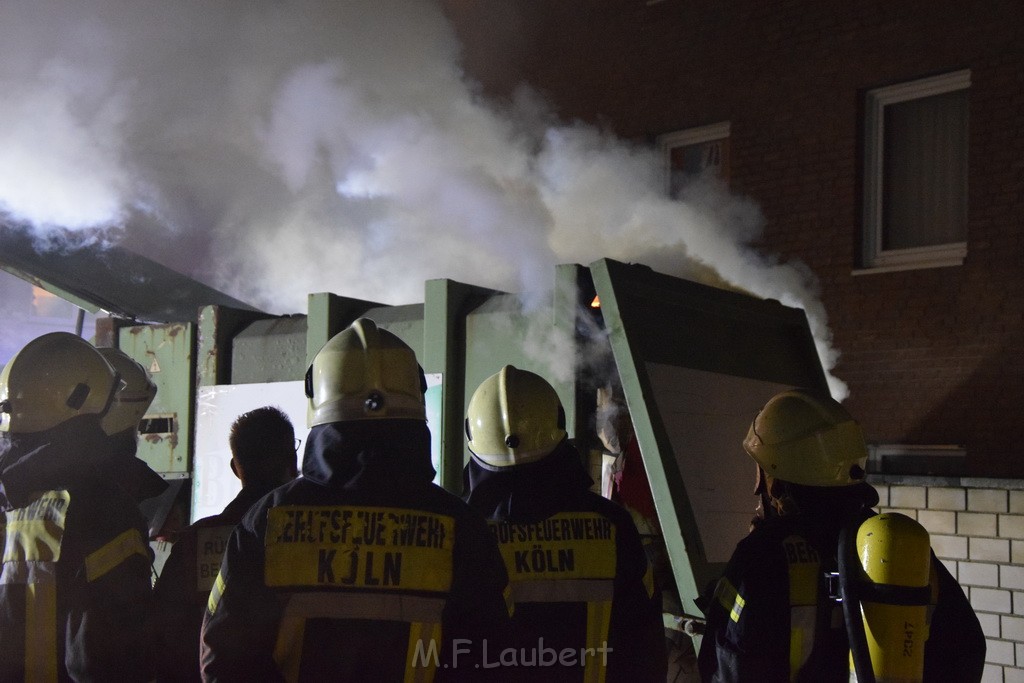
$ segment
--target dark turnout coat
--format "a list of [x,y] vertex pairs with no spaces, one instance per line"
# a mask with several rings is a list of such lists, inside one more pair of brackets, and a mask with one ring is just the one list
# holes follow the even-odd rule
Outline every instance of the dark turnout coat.
[[[828,597],[829,587],[824,580],[825,572],[836,571],[839,533],[846,520],[862,521],[875,513],[865,507],[853,516],[845,518],[827,511],[766,518],[737,546],[712,595],[706,596],[707,629],[700,648],[699,663],[702,680],[718,682],[846,681],[850,679],[849,640],[843,621],[841,604]],[[981,680],[985,656],[985,639],[978,620],[958,583],[932,554],[930,636],[924,646],[924,681],[965,683]]]
[[228,541],[223,564],[211,594],[202,635],[203,675],[207,680],[368,680],[381,681],[428,680],[434,675],[474,677],[473,659],[489,637],[500,639],[508,625],[507,576],[496,545],[484,522],[459,499],[431,483],[434,472],[429,458],[429,433],[424,423],[410,420],[380,420],[315,426],[307,441],[301,478],[275,490],[247,513]]
[[474,509],[486,517],[499,544],[509,572],[514,605],[513,642],[503,653],[490,653],[490,661],[503,660],[514,665],[521,679],[533,681],[665,681],[667,663],[660,596],[654,593],[653,576],[634,523],[625,509],[589,490],[591,482],[574,447],[566,440],[553,452],[538,462],[513,467],[489,468],[473,458],[466,468],[467,500]]
[[209,596],[220,567],[228,538],[249,508],[272,490],[274,486],[254,484],[243,488],[220,514],[201,519],[179,532],[154,587],[155,607],[155,619],[160,659],[156,672],[158,681],[201,681],[199,653],[200,636]]
[[50,431],[16,437],[10,449],[0,458],[0,482],[3,506],[3,559],[0,577],[0,681],[148,680],[148,645],[145,629],[151,591],[151,560],[146,523],[129,492],[119,485],[108,441],[93,416],[82,416]]

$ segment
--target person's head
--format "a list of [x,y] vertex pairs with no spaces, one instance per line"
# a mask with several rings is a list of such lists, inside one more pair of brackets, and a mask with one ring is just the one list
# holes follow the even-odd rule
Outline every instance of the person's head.
[[292,423],[286,414],[277,407],[266,406],[243,413],[232,424],[229,437],[229,444],[232,455],[231,464],[232,470],[245,486],[253,484],[278,485],[286,483],[297,476],[297,444]]
[[395,334],[380,328],[370,319],[360,318],[330,339],[316,355],[306,373],[305,388],[308,401],[308,425],[312,427],[332,423],[360,422],[398,419],[425,423],[426,417],[424,397],[425,379],[413,350]]
[[77,418],[91,416],[98,422],[108,411],[118,385],[118,374],[94,346],[82,338],[67,332],[53,332],[41,336],[29,342],[10,360],[0,373],[0,433],[10,437],[46,432]]
[[497,373],[487,378],[475,391],[468,406],[465,426],[470,450],[478,461],[491,468],[509,467],[539,461],[552,452],[566,437],[564,411],[556,391],[545,379],[534,373],[506,365]]
[[120,379],[110,408],[100,421],[105,434],[114,435],[129,430],[134,432],[156,396],[157,388],[146,369],[120,349],[109,347],[102,347],[97,349],[118,374]]
[[773,505],[780,514],[795,508],[788,503],[801,497],[823,499],[838,498],[865,482],[865,467],[868,455],[861,427],[845,409],[830,396],[803,389],[783,391],[772,397],[755,417],[743,442],[743,446],[759,467],[758,492],[766,494],[774,501]]

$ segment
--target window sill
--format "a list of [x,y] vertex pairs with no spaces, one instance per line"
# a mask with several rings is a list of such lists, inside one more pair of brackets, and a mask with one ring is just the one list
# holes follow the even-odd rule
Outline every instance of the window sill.
[[918,249],[894,250],[877,254],[870,266],[852,270],[854,276],[922,269],[962,266],[967,254],[967,242],[962,242]]

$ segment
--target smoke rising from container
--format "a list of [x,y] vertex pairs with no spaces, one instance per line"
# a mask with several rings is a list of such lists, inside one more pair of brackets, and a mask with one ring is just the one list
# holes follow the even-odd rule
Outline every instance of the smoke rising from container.
[[[276,313],[303,311],[308,292],[327,291],[387,303],[422,301],[424,280],[441,277],[523,294],[527,305],[545,300],[557,263],[587,263],[602,257],[647,264],[659,271],[695,278],[710,273],[715,280],[807,310],[826,369],[837,359],[813,280],[806,268],[772,261],[745,246],[758,236],[762,221],[756,206],[712,184],[697,185],[678,201],[666,197],[662,158],[656,150],[624,142],[592,127],[556,122],[540,101],[525,91],[516,104],[503,109],[480,98],[459,68],[459,43],[439,7],[424,0],[279,0],[165,2],[154,0],[12,0],[0,6],[0,210],[49,234],[58,228],[112,228],[125,246]],[[832,378],[833,394],[845,396],[845,385]]]

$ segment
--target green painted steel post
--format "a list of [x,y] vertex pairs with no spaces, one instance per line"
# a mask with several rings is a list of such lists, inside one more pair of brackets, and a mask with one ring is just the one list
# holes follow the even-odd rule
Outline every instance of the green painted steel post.
[[200,308],[198,317],[197,340],[196,379],[197,386],[210,386],[231,383],[232,339],[243,327],[256,320],[273,317],[264,314],[216,305],[208,305]]
[[444,279],[437,279],[426,282],[424,313],[424,343],[422,361],[425,372],[442,374],[442,425],[432,425],[431,429],[440,429],[441,455],[441,484],[446,490],[461,493],[464,461],[464,446],[463,425],[465,409],[465,316],[468,311],[493,294],[493,291]]
[[310,364],[313,358],[332,336],[336,334],[369,309],[382,305],[377,303],[343,297],[330,293],[314,293],[308,295],[307,313],[306,367]]

